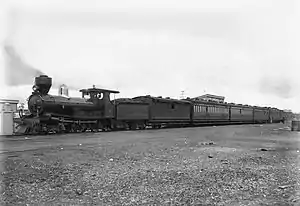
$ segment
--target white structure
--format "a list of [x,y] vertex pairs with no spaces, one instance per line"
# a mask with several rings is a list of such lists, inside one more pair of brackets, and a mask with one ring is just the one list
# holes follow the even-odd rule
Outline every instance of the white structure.
[[17,105],[19,101],[18,100],[14,100],[0,99],[0,135],[13,135],[15,131],[14,122],[14,113],[17,112]]
[[61,96],[68,97],[69,95],[68,91],[68,87],[64,84],[62,84],[61,86],[60,84],[58,91],[58,95]]

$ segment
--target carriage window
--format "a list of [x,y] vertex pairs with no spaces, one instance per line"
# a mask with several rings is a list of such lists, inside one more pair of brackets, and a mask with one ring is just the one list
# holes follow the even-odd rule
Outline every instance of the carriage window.
[[171,109],[175,109],[175,104],[173,102],[171,105]]

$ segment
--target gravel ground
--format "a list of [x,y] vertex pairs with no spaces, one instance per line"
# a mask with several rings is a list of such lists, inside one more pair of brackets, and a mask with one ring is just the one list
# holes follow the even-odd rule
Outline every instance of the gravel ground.
[[[195,128],[189,129],[188,135],[177,136],[173,139],[170,131],[168,137],[134,139],[120,142],[108,141],[100,144],[96,143],[55,146],[24,152],[8,152],[2,161],[4,166],[1,176],[0,183],[2,190],[0,201],[0,205],[295,205],[300,204],[299,181],[299,154],[296,134],[289,131],[263,127],[240,128],[233,136],[233,127],[227,130],[226,139],[222,139],[224,130],[211,127],[206,136],[201,135],[201,128]],[[264,137],[261,131],[265,131]],[[143,132],[138,134],[143,136]]]

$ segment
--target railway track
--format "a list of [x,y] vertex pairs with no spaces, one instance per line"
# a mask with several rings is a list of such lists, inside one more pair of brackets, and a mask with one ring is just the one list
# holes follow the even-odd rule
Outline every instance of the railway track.
[[[113,141],[116,145],[118,141],[121,143],[125,141],[134,141],[138,140],[144,142],[140,139],[146,138],[148,142],[151,138],[157,138],[157,134],[160,138],[170,134],[175,133],[174,138],[178,138],[183,135],[184,137],[188,131],[192,132],[197,130],[190,128],[191,130],[180,129],[176,131],[175,128],[168,128],[171,130],[153,129],[154,133],[150,132],[152,130],[142,130],[138,131],[136,130],[122,131],[111,133],[86,133],[83,139],[82,133],[70,134],[47,135],[41,136],[26,136],[4,137],[0,138],[0,156],[14,154],[15,152],[20,153],[30,151],[36,151],[41,149],[54,148],[60,149],[60,148],[64,149],[67,147],[81,146],[88,147],[104,147],[110,145]],[[216,127],[217,131],[223,131],[226,133],[230,132],[231,133],[235,131],[244,130],[248,128],[252,131],[256,127],[261,127],[261,125],[246,125],[238,125],[238,127]],[[275,131],[284,130],[288,130],[288,128],[281,125],[273,125],[269,124],[261,130]],[[206,127],[208,128],[203,129],[203,133],[211,132],[215,129],[211,127]],[[247,141],[247,138],[240,138],[236,136],[231,140],[242,141]],[[198,131],[201,132],[201,129]]]

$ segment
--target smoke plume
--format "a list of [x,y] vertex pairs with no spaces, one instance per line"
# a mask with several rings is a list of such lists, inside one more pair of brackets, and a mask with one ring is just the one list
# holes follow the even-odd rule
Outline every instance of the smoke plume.
[[5,67],[5,78],[7,86],[11,86],[32,85],[36,76],[43,75],[44,73],[38,69],[35,68],[30,65],[26,64],[22,59],[21,57],[16,51],[13,46],[6,44],[5,46],[4,44],[5,62],[6,66]]
[[[25,62],[17,52],[13,46],[8,44],[5,44],[3,49],[4,49],[6,65],[5,70],[5,75],[6,85],[8,86],[12,86],[33,85],[35,77],[42,75],[47,75],[47,74]],[[54,79],[52,76],[52,87],[57,88],[61,86],[59,85],[66,84],[66,82],[62,83],[64,81],[57,81],[54,76]],[[70,86],[67,84],[68,88],[71,89],[75,90],[79,90],[79,88],[71,85]]]

